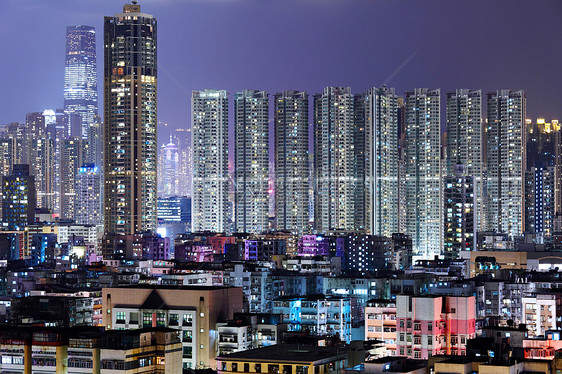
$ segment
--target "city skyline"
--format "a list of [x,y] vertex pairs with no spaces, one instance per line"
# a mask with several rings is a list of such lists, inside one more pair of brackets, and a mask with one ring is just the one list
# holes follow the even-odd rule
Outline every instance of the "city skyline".
[[[523,2],[478,2],[450,4],[438,1],[423,5],[401,2],[350,3],[336,0],[321,3],[292,1],[263,3],[256,7],[255,1],[157,2],[146,0],[140,3],[147,12],[157,13],[165,26],[159,33],[164,42],[159,49],[159,62],[162,70],[159,92],[159,119],[172,129],[189,127],[191,117],[189,103],[192,89],[225,89],[231,94],[244,89],[257,89],[273,92],[295,89],[313,94],[328,86],[351,86],[354,92],[362,92],[386,82],[399,93],[418,87],[437,87],[446,92],[462,87],[492,91],[499,89],[526,90],[528,97],[528,117],[560,118],[560,94],[552,82],[558,71],[555,64],[561,37],[550,18],[562,12],[562,6],[555,1]],[[24,61],[19,57],[0,63],[4,71],[13,71],[4,84],[7,89],[0,96],[6,107],[0,116],[0,123],[21,121],[26,112],[62,107],[63,99],[64,72],[60,67],[64,60],[64,35],[66,26],[83,24],[96,27],[98,66],[102,66],[101,14],[111,14],[116,4],[103,1],[90,4],[87,11],[73,2],[63,1],[50,3],[30,1],[24,4],[9,1],[2,4],[9,19],[17,19],[17,15],[26,12],[25,22],[5,24],[0,27],[11,27],[11,39],[5,42],[7,54],[19,56],[14,50],[27,32],[21,28],[28,22],[54,32],[42,33],[27,40],[28,50],[34,51],[34,58]],[[254,18],[258,24],[264,23],[276,14],[275,28],[266,28],[258,34],[252,32],[253,28],[240,27],[234,21],[242,14]],[[275,49],[264,43],[275,30],[286,28],[290,30]],[[210,16],[212,33],[198,33],[200,18],[206,19]],[[184,27],[172,27],[182,13],[192,21],[183,23]],[[332,30],[326,29],[327,22],[341,15],[338,25]],[[541,68],[529,75],[529,69],[541,55]],[[28,87],[26,101],[12,94]],[[463,39],[462,47],[446,43],[450,39]],[[388,22],[395,17],[403,21],[405,28]],[[41,71],[31,68],[38,58],[43,62]],[[415,18],[416,11],[426,16],[427,22]],[[180,51],[171,32],[180,36]],[[472,24],[470,14],[481,20],[477,25]],[[44,12],[51,12],[58,17],[43,17]],[[256,48],[263,50],[262,54],[249,53]],[[435,22],[444,13],[452,16]],[[381,37],[380,29],[394,31],[382,33],[387,39]],[[362,38],[375,48],[366,48]],[[20,70],[27,72],[24,80],[21,76]],[[206,48],[217,43],[221,48]],[[496,48],[498,40],[502,40],[501,48]],[[14,78],[19,78],[16,91]],[[280,55],[281,49],[291,52]],[[296,34],[295,27],[304,31]],[[169,135],[162,131],[163,140]],[[319,32],[324,36],[318,41]],[[532,43],[539,38],[541,43]]]

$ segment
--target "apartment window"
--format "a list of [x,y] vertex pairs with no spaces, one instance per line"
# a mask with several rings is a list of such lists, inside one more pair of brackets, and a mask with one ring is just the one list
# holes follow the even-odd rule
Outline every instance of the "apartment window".
[[170,314],[169,319],[169,326],[178,326],[179,322],[179,315],[177,314]]
[[152,327],[152,313],[145,313],[147,312],[143,313],[143,328],[147,328]]
[[261,373],[261,364],[256,364],[254,366],[256,374],[257,373]]
[[451,336],[451,343],[452,345],[456,345],[458,341],[458,337],[456,336]]
[[461,336],[460,340],[461,344],[466,344],[466,338],[465,336]]
[[166,314],[164,313],[157,313],[156,320],[156,326],[159,327],[166,327]]
[[221,370],[223,371],[227,371],[227,363],[225,362],[221,362]]
[[132,324],[138,324],[139,322],[139,313],[137,312],[130,312],[129,315],[129,323]]
[[411,328],[411,322],[409,319],[407,322],[407,326],[405,327],[410,328]]
[[183,315],[183,326],[191,326],[192,324],[193,319],[193,315],[191,313],[187,313]]
[[405,340],[405,334],[404,333],[400,333],[400,339],[398,340],[403,341]]
[[250,371],[250,364],[248,363],[244,363],[244,371],[245,373],[249,373]]
[[184,330],[183,333],[183,337],[182,341],[184,342],[191,343],[192,341],[192,331],[190,330]]
[[268,365],[268,373],[271,374],[278,374],[279,372],[279,365],[270,365],[272,364]]
[[433,322],[429,322],[428,325],[428,331],[432,331],[433,326]]
[[416,331],[420,331],[421,329],[421,324],[419,323],[414,323],[414,330]]
[[421,358],[421,352],[417,351],[414,351],[414,358],[418,358],[417,359]]
[[451,313],[455,314],[456,312],[456,308],[451,308]]
[[237,372],[238,370],[238,363],[234,362],[231,365],[232,372]]
[[400,348],[400,355],[403,356],[404,354],[404,348]]
[[421,337],[419,336],[415,336],[414,339],[414,344],[418,344],[417,345],[421,344]]
[[125,322],[126,315],[125,312],[117,312],[116,315],[116,323],[119,324],[124,324]]
[[428,345],[432,345],[433,339],[433,337],[432,336],[428,336],[427,339],[427,343]]
[[399,327],[403,328],[404,326],[404,321],[402,318],[399,322]]

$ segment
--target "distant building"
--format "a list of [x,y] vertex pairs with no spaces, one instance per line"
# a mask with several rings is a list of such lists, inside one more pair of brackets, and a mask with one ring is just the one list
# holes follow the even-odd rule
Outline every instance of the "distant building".
[[102,187],[101,172],[96,164],[82,164],[77,171],[76,182],[75,212],[74,215],[76,224],[81,225],[99,225],[103,223],[102,197],[101,188]]
[[74,137],[64,140],[61,151],[61,173],[60,177],[61,181],[60,185],[61,201],[61,219],[74,220],[75,218],[75,211],[78,207],[77,203],[78,193],[78,177],[79,169],[83,163],[83,143],[80,137]]
[[159,165],[159,173],[161,173],[161,185],[159,189],[159,196],[164,198],[172,196],[179,196],[179,153],[177,145],[173,143],[170,138],[169,143],[161,147],[160,152],[161,165]]
[[30,174],[29,165],[25,164],[15,164],[13,168],[11,175],[2,177],[2,221],[4,226],[9,230],[21,230],[28,225],[33,224],[35,216],[35,211],[37,202],[36,198],[35,183],[34,176]]
[[96,36],[94,27],[81,25],[75,26],[67,26],[66,31],[65,77],[64,94],[64,109],[66,113],[78,114],[80,116],[81,128],[80,134],[72,134],[83,138],[88,138],[88,133],[89,125],[94,123],[98,110],[97,70],[96,51]]

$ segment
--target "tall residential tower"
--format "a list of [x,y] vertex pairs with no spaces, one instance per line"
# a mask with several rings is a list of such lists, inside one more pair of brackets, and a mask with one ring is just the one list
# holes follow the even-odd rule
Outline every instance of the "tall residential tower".
[[157,222],[157,41],[157,21],[152,15],[141,13],[140,5],[134,3],[123,5],[123,13],[105,17],[104,28],[104,135],[105,141],[104,164],[104,192],[105,212],[104,226],[106,234],[131,234],[156,230]]
[[227,226],[228,216],[228,101],[227,92],[223,90],[207,90],[203,91],[192,91],[192,132],[193,172],[192,208],[192,231],[197,232],[205,231],[222,232],[229,231]]
[[308,97],[307,92],[285,91],[275,95],[275,210],[278,230],[287,230],[301,234],[308,231],[309,223],[309,214],[308,210],[309,198],[308,114]]
[[317,231],[321,233],[336,229],[355,230],[355,195],[356,189],[354,140],[355,142],[355,124],[354,97],[349,87],[326,87],[322,94],[316,94],[314,98],[315,168],[316,172],[315,179],[315,226]]
[[495,93],[488,93],[487,98],[487,114],[488,118],[487,129],[487,189],[488,227],[489,231],[494,231],[512,236],[520,235],[524,229],[524,177],[526,166],[526,134],[525,129],[526,99],[524,91],[499,90]]
[[442,227],[441,192],[441,156],[440,101],[440,90],[430,90],[422,88],[406,93],[405,104],[406,137],[405,142],[405,158],[406,162],[405,189],[406,219],[405,226],[407,234],[412,236],[414,250],[416,255],[422,258],[431,258],[441,254],[443,233]]
[[265,91],[245,90],[236,94],[235,103],[235,217],[237,232],[260,233],[269,229],[269,197],[268,193],[269,171],[269,104],[268,95]]

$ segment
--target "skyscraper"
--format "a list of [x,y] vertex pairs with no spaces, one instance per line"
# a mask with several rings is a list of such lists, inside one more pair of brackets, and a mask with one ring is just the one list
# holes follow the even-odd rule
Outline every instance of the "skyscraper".
[[162,163],[159,167],[160,172],[162,175],[162,182],[161,189],[159,192],[159,197],[164,197],[179,196],[179,151],[177,145],[172,142],[171,138],[169,143],[161,147],[160,151],[162,154]]
[[514,236],[519,235],[524,231],[524,176],[526,165],[526,147],[525,116],[526,100],[524,91],[499,90],[495,93],[488,93],[487,98],[487,114],[488,118],[487,129],[487,194],[488,222],[489,230]]
[[474,213],[476,217],[476,225],[477,231],[485,231],[485,212],[483,167],[484,157],[483,148],[484,126],[482,118],[482,92],[478,90],[459,89],[454,92],[447,93],[447,129],[446,158],[447,162],[446,175],[451,177],[455,176],[455,169],[458,164],[462,164],[465,175],[472,176],[474,188]]
[[414,255],[425,258],[432,258],[441,253],[443,233],[441,215],[441,165],[440,90],[432,90],[420,88],[406,93],[405,104],[406,137],[405,142],[405,159],[406,163],[405,188],[406,219],[405,226],[407,234],[412,236]]
[[275,94],[275,213],[278,230],[287,230],[301,234],[308,231],[309,223],[309,163],[308,148],[309,144],[308,137],[308,97],[307,92],[285,91]]
[[235,206],[236,232],[260,233],[269,229],[269,204],[268,188],[269,170],[269,106],[268,95],[265,91],[245,90],[236,94],[235,103]]
[[20,230],[34,222],[36,203],[34,176],[30,174],[29,165],[25,164],[17,164],[13,166],[13,170],[11,174],[2,178],[2,189],[3,193],[2,204],[2,223],[10,230]]
[[230,231],[227,227],[228,219],[228,120],[228,99],[226,90],[207,90],[203,91],[192,91],[192,141],[193,163],[192,219],[192,227],[194,232],[206,231],[221,232]]
[[67,26],[66,31],[65,85],[64,88],[64,108],[65,112],[80,115],[82,127],[81,136],[87,138],[89,124],[94,123],[98,110],[97,73],[95,31],[94,27],[79,25],[77,26]]
[[364,96],[365,116],[365,170],[365,201],[366,229],[370,234],[389,237],[394,233],[399,232],[399,143],[398,98],[393,88],[371,88]]
[[354,207],[355,179],[355,155],[354,151],[355,129],[354,97],[349,87],[326,87],[322,94],[315,94],[314,99],[315,167],[316,171],[315,220],[315,225],[317,232],[322,233],[333,229],[354,230],[355,222]]
[[157,220],[157,64],[156,46],[157,22],[152,15],[141,13],[140,5],[134,3],[123,5],[123,13],[105,17],[104,28],[105,61],[104,68],[104,175],[105,233],[123,235],[156,230]]
[[103,216],[102,209],[101,182],[101,173],[96,164],[83,164],[78,170],[76,178],[76,193],[74,214],[76,223],[82,225],[97,225],[102,223]]

